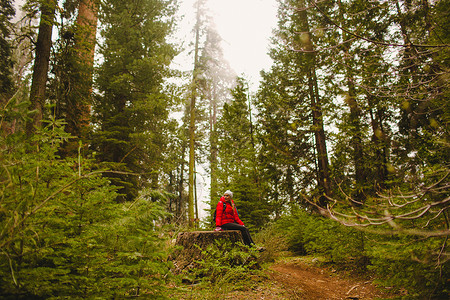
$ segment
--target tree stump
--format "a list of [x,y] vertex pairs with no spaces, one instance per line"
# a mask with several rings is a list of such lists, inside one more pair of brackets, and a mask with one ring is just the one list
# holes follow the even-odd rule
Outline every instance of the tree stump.
[[195,268],[197,264],[196,262],[202,259],[202,251],[212,244],[216,241],[227,241],[232,243],[233,245],[238,242],[243,242],[242,236],[240,231],[236,231],[205,231],[183,232],[178,234],[175,246],[180,248],[175,250],[172,256],[172,261],[175,267],[175,273],[179,273],[184,270],[187,269]]

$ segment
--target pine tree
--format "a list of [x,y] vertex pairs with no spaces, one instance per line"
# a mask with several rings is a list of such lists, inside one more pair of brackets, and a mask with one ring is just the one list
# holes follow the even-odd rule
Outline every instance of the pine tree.
[[[242,78],[238,78],[237,85],[232,91],[233,101],[229,104],[224,104],[223,113],[217,125],[218,155],[218,187],[221,192],[229,189],[233,191],[233,198],[236,199],[236,205],[244,223],[248,226],[260,228],[268,221],[270,211],[259,176],[259,169],[257,163],[256,148],[253,144],[252,131],[252,125],[250,119],[250,111],[248,103],[248,86]],[[212,205],[218,201],[217,199],[211,199]]]
[[[340,178],[340,184],[353,190],[349,194],[354,204],[363,203],[365,198],[376,192],[380,187],[385,186],[387,179],[388,146],[386,142],[390,127],[388,123],[392,110],[387,109],[393,98],[384,96],[381,91],[392,79],[389,75],[389,66],[385,64],[382,58],[384,52],[388,49],[383,45],[374,46],[363,39],[355,38],[357,34],[369,35],[371,39],[380,43],[386,43],[389,20],[388,6],[364,1],[337,1],[336,6],[322,7],[316,8],[331,32],[325,35],[324,40],[329,43],[331,47],[325,49],[323,55],[334,58],[327,60],[332,69],[328,76],[330,81],[341,81],[341,87],[337,83],[331,84],[327,93],[335,98],[334,102],[342,104],[334,114],[335,121],[340,133],[335,136],[335,150],[333,166],[336,178]],[[340,167],[346,168],[351,165],[351,172],[344,176],[345,171]],[[372,128],[372,139],[368,138]],[[382,76],[373,76],[378,73],[386,75]]]
[[100,52],[103,58],[103,62],[99,69],[97,85],[99,91],[94,106],[95,127],[93,147],[101,161],[122,165],[122,170],[135,174],[111,175],[113,182],[121,188],[122,200],[135,198],[143,185],[159,188],[163,154],[168,143],[165,137],[170,124],[168,117],[169,97],[163,93],[163,79],[169,75],[168,66],[175,53],[172,45],[167,43],[167,36],[172,30],[171,18],[173,11],[172,1],[154,0],[144,0],[129,2],[111,0],[101,6],[100,19],[103,25],[102,35],[104,39]]
[[27,122],[26,126],[26,130],[29,136],[34,131],[35,127],[39,127],[44,116],[45,110],[46,94],[46,87],[48,75],[51,47],[52,47],[52,36],[57,0],[49,0],[41,2],[39,7],[41,14],[35,51],[34,52],[35,57],[34,62],[31,88],[30,93],[30,101],[31,103],[29,108],[31,111],[35,110],[32,120]]
[[[446,47],[440,48],[435,48],[448,42],[448,31],[441,31],[448,22],[448,15],[440,11],[449,1],[440,1],[435,10],[436,16],[431,11],[429,1],[394,1],[397,14],[395,20],[400,29],[402,39],[398,39],[400,44],[408,45],[401,49],[402,60],[398,70],[398,82],[395,87],[398,91],[399,98],[398,100],[401,107],[401,118],[399,124],[402,143],[404,147],[396,152],[406,164],[401,168],[405,171],[420,174],[420,165],[436,164],[446,154],[445,148],[440,147],[436,142],[448,134],[445,126],[448,113],[448,105],[441,101],[448,92],[441,84],[439,73],[445,69],[448,62],[448,51]],[[417,151],[417,155],[411,154]]]
[[221,45],[222,39],[214,27],[214,24],[208,24],[206,31],[206,37],[199,61],[201,72],[201,78],[199,90],[200,96],[206,107],[199,107],[198,126],[200,132],[204,132],[198,134],[205,142],[209,144],[209,158],[208,160],[210,168],[210,192],[211,206],[214,208],[222,192],[218,190],[218,177],[217,179],[218,165],[217,124],[224,103],[229,102],[231,98],[230,91],[235,84],[236,75],[223,56],[223,53]]
[[319,200],[320,206],[325,206],[327,201],[326,196],[331,196],[331,183],[328,162],[328,153],[326,147],[326,140],[324,128],[324,123],[322,109],[322,102],[318,85],[317,70],[318,66],[313,43],[313,38],[309,23],[310,23],[306,3],[305,1],[299,1],[296,7],[293,18],[299,31],[299,35],[294,41],[294,46],[300,47],[304,51],[305,61],[305,66],[307,74],[309,101],[311,101],[312,118],[313,122],[312,130],[314,131],[315,139],[315,145],[317,152],[317,160],[318,172],[317,177],[320,196]]
[[[326,200],[325,195],[331,195],[331,179],[328,168],[328,155],[326,147],[323,110],[331,101],[321,94],[322,87],[319,80],[318,70],[323,71],[321,57],[316,53],[313,42],[316,38],[310,28],[313,19],[314,25],[320,26],[320,20],[315,20],[308,15],[308,10],[304,1],[280,1],[280,19],[279,26],[274,39],[274,46],[270,53],[275,63],[269,72],[263,74],[262,88],[258,96],[259,121],[261,125],[263,152],[270,176],[268,180],[274,187],[273,200],[278,216],[286,204],[298,202],[300,191],[315,189],[314,197],[324,204]],[[316,180],[316,185],[311,180],[314,176]]]
[[188,208],[188,213],[189,227],[193,228],[195,225],[195,211],[197,210],[197,206],[195,202],[196,197],[195,186],[195,164],[196,166],[195,151],[197,138],[196,131],[196,118],[197,108],[196,108],[199,91],[200,69],[199,65],[200,45],[200,38],[202,23],[204,0],[197,0],[195,4],[196,14],[196,21],[194,29],[194,64],[191,87],[189,98],[190,102],[189,103],[189,169]]
[[[21,131],[1,137],[2,167],[0,173],[0,178],[5,184],[2,188],[2,200],[0,242],[2,253],[0,257],[0,299],[95,298],[122,298],[128,295],[158,297],[163,292],[162,279],[169,274],[160,232],[154,224],[161,223],[166,214],[159,203],[164,195],[143,191],[132,206],[115,203],[117,189],[109,184],[109,180],[101,175],[102,171],[93,160],[87,160],[82,157],[60,159],[57,153],[62,142],[69,138],[60,121],[52,119],[36,130],[31,138],[35,146],[30,150],[28,138]],[[21,106],[15,111],[1,110],[1,115],[10,118],[18,117],[17,112],[24,113],[26,107]]]

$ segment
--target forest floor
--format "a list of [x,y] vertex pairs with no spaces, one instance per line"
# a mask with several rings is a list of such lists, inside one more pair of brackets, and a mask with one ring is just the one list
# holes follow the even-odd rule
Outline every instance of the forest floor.
[[217,300],[222,299],[266,299],[270,300],[281,299],[296,299],[315,300],[328,299],[332,300],[343,299],[356,299],[360,300],[375,299],[392,299],[396,296],[389,289],[377,287],[373,282],[373,278],[371,278],[366,275],[352,275],[348,272],[336,271],[332,267],[322,266],[316,263],[315,260],[308,257],[295,257],[281,260],[271,265],[265,272],[267,276],[253,280],[239,286],[232,286],[227,283],[227,287],[207,287],[203,285],[193,286],[184,290],[182,295],[177,293],[176,299],[213,299]]

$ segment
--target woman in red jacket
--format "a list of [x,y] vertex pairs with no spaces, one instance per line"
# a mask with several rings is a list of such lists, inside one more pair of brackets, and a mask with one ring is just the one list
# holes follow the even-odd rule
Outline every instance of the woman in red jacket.
[[232,199],[233,193],[229,190],[227,190],[222,197],[221,197],[216,209],[216,227],[215,231],[228,230],[237,230],[241,231],[244,242],[247,246],[255,245],[250,235],[249,229],[245,227],[243,222],[239,218],[234,202]]

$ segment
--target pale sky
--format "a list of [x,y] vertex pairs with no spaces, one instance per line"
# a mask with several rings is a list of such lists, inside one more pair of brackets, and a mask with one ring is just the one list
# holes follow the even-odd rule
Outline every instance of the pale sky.
[[[267,54],[270,44],[270,38],[277,22],[277,0],[208,0],[207,5],[213,18],[218,32],[224,40],[223,44],[224,56],[238,75],[245,74],[245,78],[249,80],[254,90],[260,78],[259,74],[260,70],[269,68],[272,62],[270,58]],[[184,15],[184,19],[181,21],[178,36],[185,45],[186,49],[192,50],[188,43],[193,41],[193,35],[192,30],[195,23],[195,17],[194,4],[196,0],[179,0],[180,6],[179,15]],[[184,63],[186,52],[175,59],[175,63],[180,66]],[[193,67],[186,62],[188,69]],[[194,59],[189,58],[189,63]]]

